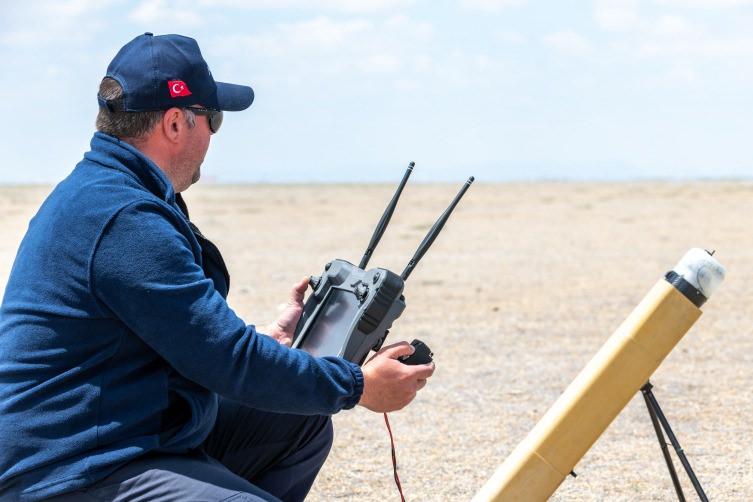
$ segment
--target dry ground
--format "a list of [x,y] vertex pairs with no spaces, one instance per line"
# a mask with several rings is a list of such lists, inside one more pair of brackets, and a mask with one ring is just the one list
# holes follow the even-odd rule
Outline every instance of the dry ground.
[[[753,233],[750,225],[753,185],[741,182],[697,183],[556,184],[475,184],[406,286],[407,309],[392,331],[392,340],[422,338],[434,351],[438,371],[411,407],[391,415],[403,485],[408,500],[468,500],[473,495],[661,275],[692,246],[713,248],[729,272],[725,284],[704,308],[705,314],[654,375],[655,391],[712,501],[753,499],[753,455],[751,451],[753,368]],[[197,186],[186,195],[196,224],[222,248],[233,277],[229,302],[247,322],[263,325],[273,319],[291,284],[302,275],[317,274],[332,257],[358,261],[393,186]],[[556,493],[555,500],[672,500],[673,492],[643,402],[636,396],[576,468],[578,479],[567,479]],[[335,446],[311,493],[310,500],[399,500],[392,480],[388,438],[381,416],[359,408],[335,415]],[[457,190],[453,185],[412,185],[407,188],[391,226],[370,264],[400,271],[431,224]],[[5,284],[19,240],[48,187],[0,188],[0,287]]]

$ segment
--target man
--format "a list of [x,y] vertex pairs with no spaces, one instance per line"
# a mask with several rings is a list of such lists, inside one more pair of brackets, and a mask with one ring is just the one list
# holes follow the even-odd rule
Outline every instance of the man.
[[316,358],[288,347],[302,309],[305,279],[294,287],[287,310],[263,335],[237,317],[225,301],[230,280],[218,249],[191,223],[180,193],[196,181],[212,134],[218,132],[225,111],[240,111],[250,106],[254,96],[251,87],[215,82],[194,40],[176,35],[156,36],[146,33],[125,45],[114,58],[100,87],[97,129],[88,152],[70,175],[54,189],[31,222],[19,249],[0,309],[0,500],[262,500],[300,500],[305,497],[332,444],[331,414],[360,404],[374,411],[392,411],[407,405],[433,372],[433,365],[405,366],[395,359],[414,350],[406,342],[386,347],[361,368],[340,358]]

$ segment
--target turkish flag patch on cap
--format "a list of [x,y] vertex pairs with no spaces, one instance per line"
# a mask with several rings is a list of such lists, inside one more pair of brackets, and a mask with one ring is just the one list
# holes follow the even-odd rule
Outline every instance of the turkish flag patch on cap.
[[168,80],[168,87],[170,92],[171,98],[181,97],[184,96],[188,96],[192,94],[189,89],[187,85],[181,80]]

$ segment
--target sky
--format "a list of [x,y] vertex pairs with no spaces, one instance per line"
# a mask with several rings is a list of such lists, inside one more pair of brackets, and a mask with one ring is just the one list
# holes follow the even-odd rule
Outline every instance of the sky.
[[102,0],[0,1],[0,89],[5,113],[0,121],[0,183],[55,183],[66,176],[88,148],[97,111],[96,92],[107,66],[120,47],[142,32],[177,33],[196,38],[216,80],[252,85],[257,98],[244,112],[226,113],[222,130],[214,136],[202,170],[204,182],[348,182],[398,182],[409,160],[417,163],[413,179],[420,182],[461,182],[471,173],[481,181],[753,178],[753,0],[597,0],[589,1],[481,0],[435,1],[411,0]]

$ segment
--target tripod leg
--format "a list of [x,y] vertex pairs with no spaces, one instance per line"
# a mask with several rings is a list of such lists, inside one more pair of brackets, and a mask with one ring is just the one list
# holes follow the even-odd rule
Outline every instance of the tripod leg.
[[684,452],[672,430],[656,399],[651,390],[651,386],[643,392],[643,394],[655,414],[671,443],[686,472],[692,483],[701,501],[708,502],[708,499]]
[[679,501],[681,502],[685,502],[686,500],[669,452],[664,435],[662,432],[661,427],[647,395],[647,393],[651,393],[652,384],[648,381],[641,389],[646,406],[659,443],[672,481]]

